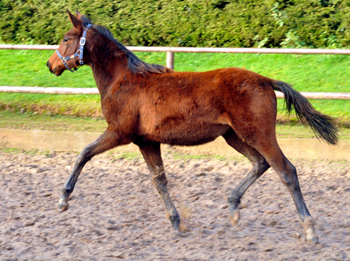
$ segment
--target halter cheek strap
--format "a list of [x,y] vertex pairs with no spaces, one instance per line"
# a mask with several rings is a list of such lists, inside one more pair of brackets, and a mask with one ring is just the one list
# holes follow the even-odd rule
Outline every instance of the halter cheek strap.
[[69,56],[64,57],[60,54],[58,50],[56,50],[56,52],[58,56],[67,69],[72,72],[77,71],[77,69],[75,66],[73,69],[69,68],[69,67],[67,64],[68,61],[76,57],[79,57],[79,64],[82,65],[84,64],[83,60],[83,56],[84,48],[86,41],[86,35],[87,31],[92,25],[93,24],[88,24],[84,29],[83,34],[80,40],[80,46],[78,50],[73,54]]

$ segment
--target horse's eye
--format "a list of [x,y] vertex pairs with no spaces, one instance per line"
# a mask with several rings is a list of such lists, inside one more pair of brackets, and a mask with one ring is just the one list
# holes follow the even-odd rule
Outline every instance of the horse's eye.
[[67,43],[69,41],[67,40],[69,39],[65,38],[64,37],[63,42]]

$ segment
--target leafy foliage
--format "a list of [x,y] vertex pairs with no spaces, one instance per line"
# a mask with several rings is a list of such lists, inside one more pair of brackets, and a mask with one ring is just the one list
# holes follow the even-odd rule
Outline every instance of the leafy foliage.
[[130,0],[126,1],[116,0],[112,1],[96,0],[0,0],[0,42],[10,43],[58,44],[64,34],[71,26],[66,14],[66,9],[73,11],[76,7],[80,12],[89,16],[96,23],[106,26],[124,45],[165,46],[249,47],[284,47],[339,48],[350,47],[350,2],[346,0],[201,0]]

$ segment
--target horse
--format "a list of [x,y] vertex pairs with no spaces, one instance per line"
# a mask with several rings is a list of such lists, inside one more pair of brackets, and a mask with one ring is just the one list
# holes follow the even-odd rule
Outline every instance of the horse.
[[144,62],[114,38],[112,34],[107,28],[93,24],[90,19],[76,11],[76,16],[66,10],[73,27],[65,35],[57,50],[50,58],[47,63],[50,72],[58,76],[66,70],[74,71],[84,64],[90,66],[100,94],[102,111],[108,126],[101,136],[83,149],[77,159],[74,167],[63,187],[62,194],[58,204],[58,211],[62,212],[68,209],[68,199],[85,164],[94,156],[117,146],[133,143],[138,146],[151,174],[152,181],[164,204],[174,233],[181,236],[180,217],[168,193],[166,177],[161,155],[160,144],[190,146],[202,144],[215,140],[218,136],[222,136],[227,144],[249,159],[253,167],[238,186],[230,192],[228,199],[231,222],[236,225],[240,217],[239,208],[242,197],[246,191],[270,166],[275,170],[283,184],[287,187],[293,199],[308,242],[315,245],[319,240],[315,232],[315,223],[305,203],[299,184],[296,168],[284,155],[277,142],[275,128],[276,124],[277,104],[275,91],[283,92],[287,110],[289,114],[293,108],[300,121],[310,127],[317,137],[332,145],[337,143],[337,130],[332,118],[315,110],[307,99],[285,82],[268,78],[253,72],[240,68],[229,68],[200,72],[178,72],[164,66]]

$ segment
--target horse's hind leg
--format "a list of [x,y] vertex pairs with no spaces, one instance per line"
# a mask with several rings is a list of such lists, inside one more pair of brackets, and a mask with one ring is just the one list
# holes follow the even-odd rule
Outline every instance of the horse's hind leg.
[[239,206],[242,197],[246,190],[270,167],[266,161],[261,155],[261,154],[240,139],[234,131],[231,128],[227,133],[223,135],[223,136],[228,144],[249,159],[253,166],[253,168],[249,171],[247,175],[241,183],[232,191],[228,197],[229,207],[231,217],[230,218],[233,225],[236,225],[240,217],[239,210]]
[[70,175],[64,185],[62,191],[62,195],[59,201],[58,206],[58,211],[62,212],[68,209],[69,205],[68,204],[68,199],[73,190],[81,171],[86,163],[94,156],[98,154],[108,150],[118,145],[118,140],[115,134],[110,131],[106,130],[101,136],[84,148],[77,158],[75,165]]
[[315,233],[315,229],[314,227],[315,223],[309,212],[307,208],[302,194],[297,175],[296,169],[289,160],[285,157],[283,153],[279,147],[275,136],[265,137],[265,139],[261,142],[255,141],[255,148],[263,155],[266,160],[277,173],[279,176],[282,182],[288,189],[292,197],[298,212],[300,219],[305,231],[307,240],[308,241],[314,244],[318,243],[318,238]]
[[278,147],[277,151],[278,155],[266,155],[267,160],[270,161],[271,166],[275,169],[279,176],[282,182],[288,189],[292,197],[298,212],[301,221],[304,228],[307,240],[308,241],[314,244],[318,243],[318,238],[315,233],[315,227],[314,229],[315,221],[311,216],[307,208],[302,194],[297,175],[296,169],[290,161],[283,155],[282,151]]
[[[234,130],[238,137],[251,147],[255,149],[277,173],[284,184],[288,189],[292,196],[302,223],[306,232],[307,240],[317,244],[318,239],[315,233],[314,222],[307,208],[304,200],[301,191],[295,167],[289,162],[283,154],[277,142],[275,129],[276,121],[276,110],[277,104],[275,94],[268,83],[263,84],[264,81],[261,79],[251,83],[259,83],[264,85],[259,86],[255,85],[249,85],[251,92],[246,92],[235,105],[230,115],[226,120]],[[254,173],[247,176],[253,176],[252,181],[254,181]],[[244,188],[244,185],[240,187]]]
[[163,163],[161,157],[160,144],[151,144],[153,145],[147,144],[149,145],[139,145],[142,154],[146,162],[150,172],[152,176],[152,181],[154,185],[161,197],[167,210],[171,224],[176,234],[180,234],[180,217],[169,195],[167,188],[167,180],[164,171]]

